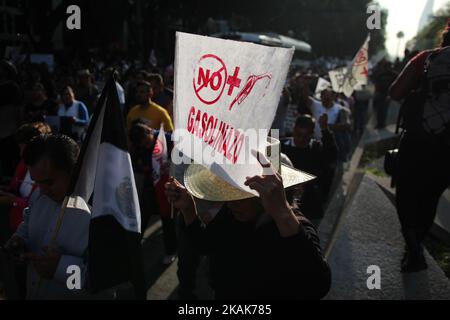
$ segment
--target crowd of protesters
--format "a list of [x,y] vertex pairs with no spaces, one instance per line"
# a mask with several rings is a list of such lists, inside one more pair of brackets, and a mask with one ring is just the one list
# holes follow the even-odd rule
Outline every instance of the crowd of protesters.
[[[178,218],[170,212],[167,198],[161,196],[155,188],[156,174],[152,157],[159,129],[163,126],[169,143],[169,152],[172,145],[170,135],[173,130],[173,91],[174,71],[172,66],[161,68],[123,61],[108,66],[103,61],[75,62],[67,66],[56,65],[51,73],[47,65],[25,64],[17,66],[3,59],[0,66],[1,157],[0,170],[2,190],[0,196],[0,239],[3,244],[16,230],[22,219],[21,214],[36,187],[21,157],[25,146],[36,136],[47,135],[52,132],[67,135],[80,144],[83,140],[102,88],[108,76],[114,75],[120,102],[127,128],[141,209],[143,230],[149,224],[151,214],[159,214],[162,220],[165,251],[163,264],[171,264],[179,254],[180,298],[195,298],[195,274],[204,250],[195,247],[195,241],[187,235],[192,232],[191,217]],[[340,65],[342,61],[332,59],[327,61],[315,61],[309,69],[292,68],[283,91],[272,128],[280,130],[281,149],[284,161],[295,168],[318,176],[314,182],[286,194],[290,205],[313,223],[304,222],[306,235],[314,240],[313,247],[307,247],[315,262],[307,266],[309,272],[318,266],[326,275],[328,267],[322,259],[315,229],[326,212],[326,205],[332,194],[332,186],[339,165],[350,160],[353,148],[361,136],[368,118],[369,102],[373,98],[378,117],[377,128],[384,128],[388,101],[388,88],[396,76],[396,67],[383,60],[373,69],[372,80],[375,86],[374,90],[369,86],[362,87],[350,97],[334,92],[330,86],[317,93],[316,88],[319,77],[326,78],[328,70]],[[243,279],[227,277],[218,279],[216,274],[217,297],[232,298],[236,291],[230,291],[228,281],[236,284]],[[223,209],[218,208],[211,216],[211,209],[214,205],[197,206],[202,223],[207,224]],[[329,285],[326,276],[315,294],[303,292],[298,296],[320,298],[325,294]],[[259,290],[253,282],[248,292],[242,290],[241,294],[258,294],[265,298],[271,295],[267,292]],[[291,241],[292,245],[306,246],[304,234]],[[306,268],[300,256],[290,261]],[[173,181],[171,187],[179,191],[182,186]],[[284,289],[274,282],[271,288],[279,291]],[[284,283],[296,273],[292,269],[292,273],[283,278]],[[220,275],[227,274],[227,270],[220,269]],[[316,283],[311,282],[307,289],[312,289]],[[169,164],[158,170],[169,170]],[[256,208],[259,204],[248,202]]]
[[[149,220],[151,214],[161,214],[163,221],[166,254],[162,262],[168,265],[174,261],[177,246],[174,220],[162,214],[161,196],[156,195],[153,186],[152,153],[156,136],[152,129],[157,133],[162,123],[169,134],[168,139],[170,144],[170,133],[174,128],[171,120],[173,92],[165,83],[173,84],[173,73],[169,67],[163,72],[151,67],[133,68],[122,62],[113,68],[100,68],[102,62],[82,66],[76,62],[63,68],[59,65],[54,66],[54,71],[50,72],[47,64],[15,64],[3,59],[0,65],[1,130],[0,143],[1,153],[0,170],[1,184],[0,203],[0,241],[3,246],[12,234],[16,233],[23,220],[23,212],[39,183],[33,182],[29,169],[22,159],[22,153],[28,143],[39,135],[61,134],[81,145],[92,117],[105,82],[110,75],[115,76],[118,95],[124,117],[128,120],[128,134],[136,180],[139,184],[139,194],[143,211],[144,227]],[[18,277],[24,276],[23,270],[15,270]],[[20,289],[20,296],[25,297],[25,290]],[[5,280],[2,274],[1,284]]]

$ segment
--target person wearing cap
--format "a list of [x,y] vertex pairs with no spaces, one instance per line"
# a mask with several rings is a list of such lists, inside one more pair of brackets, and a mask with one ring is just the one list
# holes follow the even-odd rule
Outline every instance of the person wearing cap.
[[329,130],[327,113],[324,113],[318,120],[322,133],[322,139],[318,140],[313,138],[316,120],[309,115],[301,115],[297,118],[293,132],[293,136],[283,140],[282,150],[292,161],[295,168],[309,172],[317,176],[316,181],[306,185],[301,195],[299,207],[304,215],[313,222],[318,221],[323,217],[325,210],[325,204],[329,195],[333,177],[334,170],[337,162],[337,147],[333,133]]
[[[448,134],[442,139],[425,132],[425,125],[424,108],[427,101],[423,94],[423,82],[427,82],[425,76],[425,67],[429,62],[429,57],[439,57],[440,53],[445,53],[446,57],[450,57],[450,49],[445,47],[450,46],[450,19],[443,33],[440,48],[423,51],[410,60],[390,88],[390,95],[395,101],[405,99],[402,108],[404,116],[402,125],[405,130],[402,136],[399,149],[396,177],[396,200],[397,212],[401,225],[401,230],[406,243],[405,253],[401,263],[401,272],[417,272],[427,268],[422,245],[434,221],[439,200],[442,194],[450,184],[450,141]],[[445,87],[448,88],[448,67]],[[442,76],[445,76],[445,69]]]
[[[313,176],[286,166],[280,163],[280,142],[272,138],[270,160],[260,152],[252,154],[258,160],[263,174],[246,178],[245,185],[258,196],[230,185],[212,172],[199,164],[190,164],[184,175],[185,187],[173,179],[166,184],[166,193],[173,206],[181,211],[185,221],[187,234],[201,251],[209,256],[211,285],[214,290],[216,299],[319,299],[325,296],[330,288],[331,276],[330,269],[322,254],[317,233],[313,225],[299,212],[291,208],[286,199],[285,188],[291,188],[314,178]],[[195,198],[224,204],[213,220],[203,227],[197,213]]]

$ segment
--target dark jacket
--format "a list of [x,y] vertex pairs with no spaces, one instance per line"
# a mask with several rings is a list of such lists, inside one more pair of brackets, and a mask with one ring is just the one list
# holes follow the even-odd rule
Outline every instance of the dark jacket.
[[325,129],[322,133],[322,137],[321,141],[313,139],[308,147],[304,148],[300,148],[293,145],[291,140],[284,140],[281,145],[282,152],[287,155],[292,162],[295,168],[309,173],[315,175],[317,179],[305,185],[300,204],[300,208],[307,218],[312,219],[322,218],[324,213],[323,206],[328,197],[335,171],[338,151],[336,142],[331,131]]
[[257,223],[243,223],[236,220],[225,205],[214,219],[205,229],[198,219],[187,227],[187,234],[204,254],[209,255],[211,284],[217,299],[319,299],[326,295],[330,287],[331,279],[331,273],[328,265],[323,258],[318,237],[315,229],[311,223],[299,213],[297,217],[301,223],[298,235],[286,238],[282,238],[275,223],[269,216],[265,216]]
[[324,169],[335,167],[337,159],[337,145],[333,133],[329,130],[322,130],[322,137],[321,141],[313,139],[308,147],[304,148],[300,148],[292,145],[289,139],[283,140],[281,146],[282,152],[286,154],[292,162],[295,168],[315,175],[319,177]]

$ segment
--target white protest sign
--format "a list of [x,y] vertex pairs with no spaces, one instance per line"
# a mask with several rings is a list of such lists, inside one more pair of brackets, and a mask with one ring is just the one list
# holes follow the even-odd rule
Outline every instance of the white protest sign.
[[331,82],[333,90],[334,91],[338,93],[343,93],[348,97],[352,95],[354,89],[354,85],[356,86],[357,82],[353,79],[351,77],[349,73],[348,72],[348,68],[344,67],[341,68],[329,71],[329,75]]
[[244,185],[245,177],[262,174],[262,168],[250,153],[251,149],[265,150],[266,136],[255,143],[254,135],[256,129],[269,129],[273,122],[294,49],[269,47],[253,44],[176,32],[174,116],[175,129],[174,134],[175,148],[199,164],[203,165],[232,185],[248,192],[257,194]]
[[320,94],[323,90],[327,89],[327,88],[332,86],[332,84],[328,81],[320,77],[319,76],[317,83],[314,96],[318,99],[320,99]]

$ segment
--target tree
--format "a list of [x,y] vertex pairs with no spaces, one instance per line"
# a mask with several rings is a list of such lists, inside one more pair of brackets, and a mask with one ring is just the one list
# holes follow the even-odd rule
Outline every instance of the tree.
[[414,51],[419,51],[433,48],[439,46],[441,41],[441,37],[442,31],[445,27],[450,16],[450,2],[446,7],[438,11],[436,15],[432,17],[430,21],[416,36],[412,41],[408,42],[407,47]]
[[[369,31],[366,26],[366,20],[368,19],[367,6],[372,3],[368,0],[280,0],[276,1],[262,0],[255,2],[236,0],[229,0],[222,6],[220,11],[209,11],[210,16],[214,18],[229,18],[234,14],[247,17],[250,23],[249,29],[240,31],[263,32],[274,32],[286,35],[292,30],[295,37],[310,43],[315,54],[319,56],[328,55],[326,56],[352,57],[366,37]],[[372,31],[370,51],[372,54],[384,48],[385,36],[385,29],[387,18],[387,11],[381,11],[381,29]],[[210,1],[203,1],[199,0],[200,3],[205,3]]]

